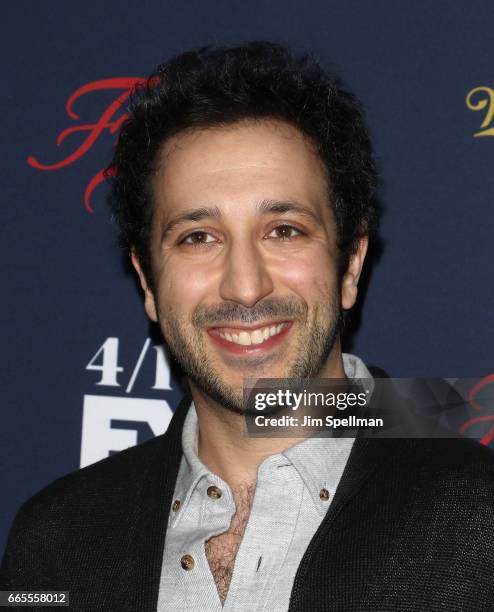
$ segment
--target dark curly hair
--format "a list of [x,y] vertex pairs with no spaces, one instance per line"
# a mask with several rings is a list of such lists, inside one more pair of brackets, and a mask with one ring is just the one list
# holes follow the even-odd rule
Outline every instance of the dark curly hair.
[[206,47],[180,54],[156,68],[143,85],[138,85],[129,100],[129,115],[120,132],[113,159],[107,171],[112,183],[111,205],[120,233],[120,244],[129,251],[134,247],[149,284],[153,289],[153,278],[149,245],[153,206],[150,178],[155,168],[158,155],[166,140],[184,130],[228,125],[242,120],[267,118],[282,120],[296,127],[313,142],[327,170],[329,198],[337,226],[337,241],[340,251],[340,275],[347,267],[349,255],[355,250],[359,237],[376,232],[378,218],[374,196],[377,184],[376,171],[368,131],[364,123],[361,106],[355,96],[342,88],[338,79],[326,71],[309,55],[295,56],[285,46],[268,42],[251,42],[231,47]]

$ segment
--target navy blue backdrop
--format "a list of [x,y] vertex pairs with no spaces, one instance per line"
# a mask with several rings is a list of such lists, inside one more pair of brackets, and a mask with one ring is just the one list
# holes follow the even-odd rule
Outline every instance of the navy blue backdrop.
[[123,112],[114,101],[125,97],[131,84],[174,53],[207,43],[233,43],[255,38],[284,42],[299,50],[311,50],[327,65],[336,67],[365,103],[384,183],[381,195],[386,211],[382,226],[383,256],[373,265],[357,331],[347,346],[369,364],[379,365],[395,377],[486,377],[494,372],[492,241],[494,225],[494,73],[490,43],[494,26],[492,2],[314,0],[273,2],[226,0],[147,1],[107,0],[80,3],[19,1],[2,6],[3,78],[2,114],[3,184],[1,239],[4,286],[2,305],[2,366],[0,554],[12,517],[23,500],[57,477],[164,430],[180,396],[160,342],[145,317],[137,285],[122,263],[105,200],[108,190],[98,179],[109,158]]

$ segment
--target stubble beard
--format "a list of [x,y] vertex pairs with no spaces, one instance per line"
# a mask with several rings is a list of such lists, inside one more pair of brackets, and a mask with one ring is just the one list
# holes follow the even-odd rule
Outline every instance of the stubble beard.
[[[324,304],[320,303],[315,307],[313,319],[309,324],[307,305],[298,299],[278,300],[268,299],[250,309],[235,303],[226,303],[214,308],[201,308],[195,311],[192,320],[192,325],[183,320],[178,314],[169,308],[159,318],[161,329],[170,352],[192,382],[208,396],[226,409],[238,414],[244,414],[243,389],[229,384],[219,365],[213,364],[206,349],[204,335],[205,329],[219,322],[253,323],[270,318],[279,320],[285,317],[294,321],[294,325],[298,324],[298,337],[295,341],[296,355],[286,372],[277,373],[278,378],[300,379],[315,378],[325,365],[338,337],[341,325],[340,292],[333,294],[333,299]],[[246,357],[243,362],[250,378],[274,377],[272,373],[266,371],[272,361],[279,359],[279,354],[275,351],[272,355],[257,357]],[[242,368],[242,358],[234,357],[230,363]]]

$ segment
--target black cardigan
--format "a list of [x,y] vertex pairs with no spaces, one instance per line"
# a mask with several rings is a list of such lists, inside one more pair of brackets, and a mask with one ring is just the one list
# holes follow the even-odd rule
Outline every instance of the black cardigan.
[[[290,611],[476,611],[494,610],[494,453],[474,441],[450,439],[381,440],[357,438],[333,501],[298,568],[290,600]],[[97,612],[151,612],[156,610],[166,526],[181,455],[181,431],[191,397],[185,397],[165,434],[57,480],[24,504],[14,522],[0,574],[0,589],[70,591],[70,610]]]

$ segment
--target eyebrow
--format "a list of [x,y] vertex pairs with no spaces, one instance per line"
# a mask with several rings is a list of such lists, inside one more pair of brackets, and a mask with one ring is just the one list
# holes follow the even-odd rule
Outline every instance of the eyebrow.
[[305,217],[318,224],[321,224],[321,220],[315,212],[309,208],[294,201],[263,200],[256,207],[258,212],[262,214],[274,214],[295,213]]
[[222,216],[221,211],[216,207],[201,207],[186,211],[170,219],[164,226],[162,232],[162,240],[174,229],[178,226],[191,222],[197,222],[207,218],[211,218],[220,219]]
[[[271,200],[267,199],[257,203],[256,210],[260,215],[276,214],[295,213],[305,217],[318,224],[321,224],[321,219],[313,210],[294,201],[286,200],[288,201]],[[222,219],[222,214],[218,207],[201,207],[188,210],[170,219],[164,226],[162,232],[162,240],[174,230],[178,226],[191,222],[197,222],[206,219]]]

